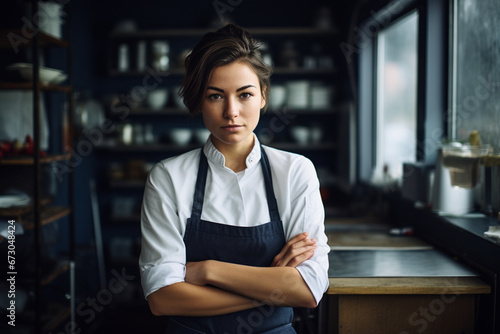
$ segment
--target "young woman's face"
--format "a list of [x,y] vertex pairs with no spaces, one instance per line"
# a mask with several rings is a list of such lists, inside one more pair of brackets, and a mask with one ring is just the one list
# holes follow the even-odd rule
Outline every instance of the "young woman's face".
[[213,70],[209,80],[201,108],[205,125],[212,135],[212,141],[216,147],[220,149],[225,145],[240,145],[245,148],[253,144],[253,136],[252,134],[258,123],[260,115],[260,109],[264,107],[266,99],[262,96],[259,81],[257,76],[251,67],[245,63],[236,61],[230,64],[218,67]]

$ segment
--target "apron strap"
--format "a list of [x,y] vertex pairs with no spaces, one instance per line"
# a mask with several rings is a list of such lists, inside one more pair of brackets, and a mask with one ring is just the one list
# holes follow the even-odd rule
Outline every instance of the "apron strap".
[[[208,170],[208,162],[202,147],[201,151],[197,179],[195,187],[195,191],[191,216],[191,219],[201,219],[206,183],[206,179]],[[265,183],[267,201],[270,218],[271,221],[280,221],[280,217],[273,187],[270,165],[267,155],[261,145],[261,163],[263,175]]]
[[271,172],[269,161],[264,149],[261,144],[261,164],[265,183],[268,206],[271,221],[281,221],[278,209],[277,203],[274,192],[273,187]]
[[206,183],[206,179],[208,168],[208,164],[206,156],[204,153],[202,147],[200,157],[198,173],[195,188],[193,204],[191,216],[191,219],[201,219],[201,216],[205,191]]

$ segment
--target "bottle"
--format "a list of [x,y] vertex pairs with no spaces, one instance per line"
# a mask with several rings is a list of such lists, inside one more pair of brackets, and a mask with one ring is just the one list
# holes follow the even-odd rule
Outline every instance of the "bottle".
[[131,145],[133,142],[133,128],[132,124],[128,123],[124,124],[121,130],[122,131],[121,136],[121,142],[125,145]]
[[118,71],[121,72],[125,72],[129,70],[129,52],[128,45],[126,44],[122,44],[119,46],[118,53]]
[[471,132],[469,136],[469,144],[472,146],[481,146],[481,139],[478,131],[476,130],[471,131]]
[[139,41],[137,45],[137,70],[141,72],[145,70],[146,66],[146,42],[144,41]]
[[273,64],[272,56],[270,52],[268,44],[264,42],[262,42],[260,47],[260,51],[264,62],[267,66],[272,66]]
[[154,143],[155,139],[154,137],[153,128],[152,124],[146,124],[145,127],[144,135],[144,139],[145,143],[149,144]]
[[169,68],[169,53],[170,49],[168,41],[154,41],[152,45],[152,66],[155,70],[160,71],[167,71]]
[[300,65],[300,55],[293,40],[287,40],[283,45],[282,52],[281,50],[280,58],[281,66],[283,66],[289,68],[298,68]]

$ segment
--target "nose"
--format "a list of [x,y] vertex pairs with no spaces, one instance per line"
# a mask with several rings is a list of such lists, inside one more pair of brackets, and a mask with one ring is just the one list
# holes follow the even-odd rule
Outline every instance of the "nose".
[[232,98],[227,98],[226,101],[224,112],[224,118],[228,119],[232,119],[236,118],[239,114],[238,103]]

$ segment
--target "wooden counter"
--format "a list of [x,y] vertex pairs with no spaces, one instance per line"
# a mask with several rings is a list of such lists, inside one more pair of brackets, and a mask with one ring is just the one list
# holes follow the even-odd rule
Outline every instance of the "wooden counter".
[[449,294],[487,294],[491,293],[491,287],[483,282],[482,280],[476,277],[398,277],[396,278],[388,277],[378,278],[329,278],[330,286],[327,292],[330,295],[366,295],[417,294],[440,294],[444,293]]
[[333,231],[329,230],[328,234],[331,247],[329,276],[330,286],[322,304],[322,319],[320,333],[351,333],[355,334],[370,333],[395,333],[399,334],[412,333],[475,333],[475,318],[481,295],[491,293],[491,287],[482,281],[474,271],[414,237],[392,237],[382,231]]

